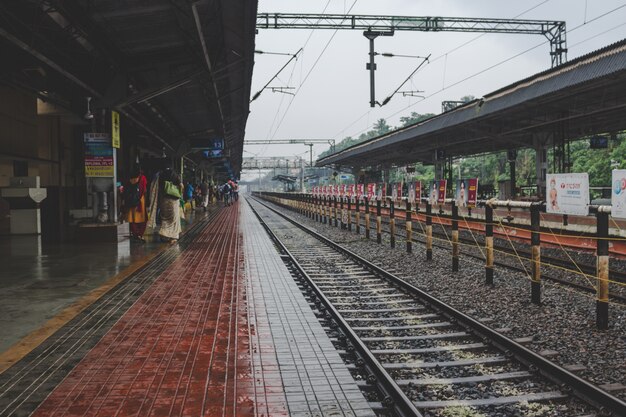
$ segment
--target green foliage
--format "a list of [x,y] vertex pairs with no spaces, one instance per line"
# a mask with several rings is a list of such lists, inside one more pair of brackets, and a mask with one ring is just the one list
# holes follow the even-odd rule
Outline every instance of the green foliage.
[[405,127],[411,125],[416,124],[420,122],[435,116],[436,115],[432,113],[420,114],[415,112],[411,112],[410,116],[404,116],[400,118],[401,127]]

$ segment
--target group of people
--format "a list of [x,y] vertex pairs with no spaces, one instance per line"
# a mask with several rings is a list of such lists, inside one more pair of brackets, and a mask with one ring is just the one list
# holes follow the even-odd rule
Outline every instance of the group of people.
[[155,228],[159,226],[158,231],[161,241],[170,242],[178,240],[181,232],[181,219],[184,215],[185,203],[195,203],[195,207],[201,207],[205,210],[214,196],[223,200],[226,205],[230,205],[238,199],[238,184],[232,180],[217,188],[205,181],[198,184],[191,183],[183,184],[179,174],[170,169],[162,170],[155,175],[149,185],[146,177],[139,166],[135,166],[131,172],[130,179],[122,186],[122,198],[125,217],[130,226],[131,239],[145,243],[144,235],[147,227]]

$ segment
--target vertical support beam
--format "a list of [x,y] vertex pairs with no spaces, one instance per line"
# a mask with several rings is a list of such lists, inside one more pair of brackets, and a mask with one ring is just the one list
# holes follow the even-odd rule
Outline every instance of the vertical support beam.
[[485,234],[486,256],[485,275],[486,273],[486,283],[489,285],[493,285],[494,269],[494,259],[493,236],[493,209],[488,203],[485,207]]
[[341,195],[340,199],[341,221],[341,229],[345,229],[346,227],[346,222],[344,208],[344,197],[342,196]]
[[406,249],[407,253],[411,253],[412,251],[412,221],[411,204],[407,199],[406,206],[406,210],[405,208],[406,214]]
[[376,104],[375,95],[375,73],[376,67],[375,60],[374,39],[379,35],[369,32],[364,32],[364,36],[369,40],[369,55],[370,59],[369,62],[366,66],[370,73],[370,107],[374,108]]
[[596,215],[597,225],[597,289],[596,312],[596,324],[598,329],[603,330],[608,329],[609,297],[609,231],[608,213],[599,211]]
[[337,227],[338,227],[338,211],[337,196],[333,196],[334,214],[334,226]]
[[323,224],[327,224],[328,212],[328,201],[327,196],[323,196],[322,199],[322,218]]
[[453,201],[451,206],[452,214],[451,232],[452,246],[452,271],[457,272],[459,268],[459,241],[458,218],[458,207],[455,201]]
[[376,212],[376,222],[377,242],[379,244],[381,244],[382,240],[382,232],[381,228],[382,224],[381,211],[381,201],[377,199]]
[[347,225],[348,231],[352,232],[352,214],[351,201],[351,197],[348,197],[347,200]]
[[532,267],[531,296],[531,302],[535,304],[541,304],[541,257],[540,234],[540,213],[538,205],[532,205],[530,209],[531,213],[531,233]]
[[396,235],[395,232],[395,214],[394,203],[393,199],[390,199],[389,211],[390,227],[390,242],[391,248],[395,248]]
[[356,234],[360,236],[360,199],[357,197],[355,201],[355,222]]
[[433,241],[432,234],[433,230],[432,225],[432,206],[430,202],[426,202],[426,260],[432,260],[432,245]]
[[365,231],[366,239],[370,239],[370,213],[369,202],[369,198],[365,198]]

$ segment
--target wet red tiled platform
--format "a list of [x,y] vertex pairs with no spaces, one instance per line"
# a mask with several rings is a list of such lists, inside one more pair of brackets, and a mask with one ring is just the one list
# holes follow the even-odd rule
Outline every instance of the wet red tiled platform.
[[370,416],[374,415],[306,302],[262,227],[243,201],[222,211],[187,247],[69,374],[34,412],[34,416],[130,416],[286,416],[332,415],[337,416]]
[[238,377],[251,373],[245,287],[241,267],[242,242],[237,208],[233,207],[220,213],[178,258],[123,316],[35,412],[36,416],[129,415],[196,415],[255,415],[253,380]]

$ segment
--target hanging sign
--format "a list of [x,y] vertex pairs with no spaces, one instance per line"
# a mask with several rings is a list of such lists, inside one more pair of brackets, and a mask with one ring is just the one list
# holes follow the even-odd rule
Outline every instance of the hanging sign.
[[105,133],[85,133],[84,138],[85,154],[84,158],[85,164],[85,177],[115,177],[115,172],[113,150],[109,134]]
[[612,189],[611,202],[612,206],[611,215],[616,218],[626,218],[626,170],[612,170]]
[[111,136],[112,140],[112,147],[115,148],[120,148],[121,139],[120,138],[120,118],[119,114],[115,111],[111,111],[112,123],[112,132]]
[[546,193],[547,198],[546,213],[580,215],[587,215],[589,211],[589,185],[587,173],[567,173],[563,174],[547,174],[546,179]]

